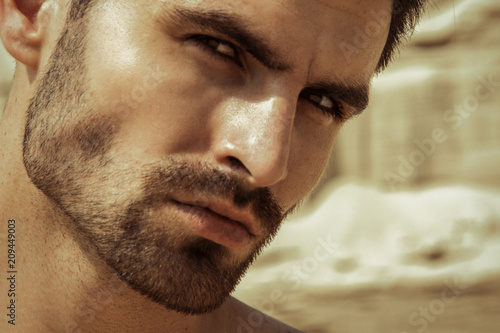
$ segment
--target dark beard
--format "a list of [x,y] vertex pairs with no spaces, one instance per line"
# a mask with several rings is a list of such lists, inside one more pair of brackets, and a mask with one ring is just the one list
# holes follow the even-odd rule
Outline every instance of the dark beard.
[[[101,257],[127,282],[136,290],[171,309],[185,313],[196,314],[207,312],[216,309],[233,290],[264,245],[274,237],[280,225],[282,218],[281,211],[268,191],[264,189],[259,189],[249,192],[242,190],[237,179],[215,170],[211,170],[200,165],[194,166],[183,163],[170,163],[166,168],[159,167],[148,173],[144,181],[144,194],[141,200],[131,203],[118,223],[102,223],[103,230],[96,230],[95,220],[81,225],[93,238],[93,243],[99,248]],[[176,225],[178,221],[158,221],[158,210],[169,205],[168,197],[177,191],[198,194],[202,193],[230,200],[237,206],[242,207],[250,206],[261,223],[266,235],[243,261],[235,260],[227,248],[200,237],[179,234],[164,225]]]
[[[84,62],[85,48],[85,21],[67,23],[49,63],[49,69],[41,82],[28,110],[23,153],[26,170],[33,183],[70,218],[71,223],[68,227],[80,233],[119,277],[137,291],[169,309],[188,314],[199,314],[211,311],[221,305],[235,287],[248,267],[262,248],[276,233],[284,217],[280,208],[269,189],[263,188],[246,191],[236,175],[223,173],[206,166],[168,158],[137,169],[113,160],[110,153],[119,125],[117,120],[100,114],[87,105],[93,100],[87,94]],[[239,207],[250,207],[266,233],[246,258],[237,260],[226,248],[203,238],[178,232],[179,222],[171,218],[158,219],[159,210],[168,205],[168,196],[177,191],[188,193],[203,193],[230,201]],[[87,244],[79,244],[84,248]]]

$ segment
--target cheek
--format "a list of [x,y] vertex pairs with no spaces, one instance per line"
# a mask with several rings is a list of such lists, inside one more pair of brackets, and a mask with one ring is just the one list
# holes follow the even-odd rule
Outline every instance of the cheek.
[[146,160],[178,152],[184,152],[188,149],[195,150],[203,149],[207,142],[206,138],[210,130],[207,125],[211,113],[221,102],[221,93],[200,67],[189,63],[186,59],[185,50],[177,44],[165,41],[165,34],[152,27],[144,26],[144,22],[136,23],[132,17],[130,21],[118,18],[113,20],[113,15],[126,16],[126,11],[121,8],[111,8],[115,11],[103,10],[93,18],[91,31],[87,39],[87,77],[91,78],[89,85],[91,99],[90,103],[97,113],[114,119],[120,126],[120,131],[117,135],[116,149],[121,152],[125,152],[134,159]]
[[293,136],[292,143],[292,147],[289,158],[288,167],[288,173],[286,179],[275,186],[273,189],[280,199],[280,203],[287,209],[301,200],[311,192],[318,183],[327,167],[338,131],[341,126],[335,125],[333,129],[329,127],[323,130],[311,131],[302,130],[300,126],[296,126]]
[[166,67],[162,67],[154,73],[164,72],[169,74],[157,79],[150,78],[151,85],[147,86],[141,78],[148,77],[148,70],[144,69],[140,75],[128,75],[126,80],[119,80],[115,82],[128,82],[123,85],[115,83],[112,91],[102,90],[102,96],[106,98],[105,104],[101,108],[121,119],[121,132],[118,137],[124,145],[140,154],[161,155],[168,153],[172,153],[203,144],[200,138],[210,131],[206,126],[211,112],[219,102],[214,91],[208,88],[190,71],[170,70]]
[[91,86],[95,97],[92,102],[99,113],[105,113],[120,123],[120,132],[117,137],[119,146],[137,159],[142,159],[154,156],[161,156],[167,153],[186,152],[187,149],[203,149],[208,140],[204,140],[210,131],[207,124],[212,111],[221,103],[220,92],[204,78],[196,67],[187,66],[178,60],[181,55],[171,54],[156,63],[147,63],[148,55],[144,50],[132,61],[126,57],[115,56],[112,63],[96,62],[89,66],[89,77],[94,78]]

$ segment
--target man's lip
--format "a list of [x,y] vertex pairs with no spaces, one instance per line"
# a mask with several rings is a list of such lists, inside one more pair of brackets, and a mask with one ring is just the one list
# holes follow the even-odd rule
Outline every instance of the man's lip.
[[222,200],[212,199],[199,199],[195,200],[183,199],[172,199],[175,203],[186,205],[208,209],[212,212],[225,218],[233,221],[243,226],[252,237],[255,237],[258,233],[257,222],[251,213],[246,209],[241,209],[235,208],[233,204],[227,202]]

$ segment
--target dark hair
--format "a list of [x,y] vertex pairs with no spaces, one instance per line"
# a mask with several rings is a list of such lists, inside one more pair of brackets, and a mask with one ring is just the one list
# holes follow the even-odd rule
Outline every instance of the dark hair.
[[94,4],[97,1],[93,0],[72,0],[71,6],[68,18],[69,22],[73,22],[83,18],[85,15]]
[[387,40],[377,67],[377,72],[384,70],[394,57],[395,52],[402,43],[408,41],[412,34],[420,18],[426,0],[394,0],[393,5],[392,17],[390,27],[389,34]]
[[[412,34],[423,10],[426,0],[393,0],[393,8],[389,34],[384,48],[377,66],[377,72],[384,70],[394,57],[394,55],[402,42],[408,41]],[[73,0],[69,15],[70,21],[75,21],[84,17],[89,8],[97,1],[95,0]]]

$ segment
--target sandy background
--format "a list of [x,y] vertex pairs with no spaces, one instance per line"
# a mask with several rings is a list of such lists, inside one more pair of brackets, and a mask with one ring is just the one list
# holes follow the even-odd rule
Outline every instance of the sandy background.
[[[235,292],[237,297],[264,311],[308,332],[393,332],[397,333],[500,332],[500,33],[500,0],[443,0],[432,3],[412,42],[390,68],[374,80],[370,108],[363,115],[347,124],[341,134],[325,179],[299,212],[286,223],[274,243],[266,250]],[[0,47],[0,111],[5,102],[12,76],[13,62]],[[242,318],[241,333],[256,332],[260,317]]]

